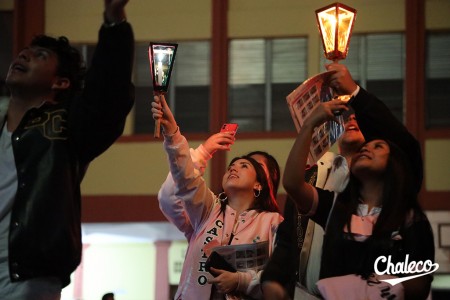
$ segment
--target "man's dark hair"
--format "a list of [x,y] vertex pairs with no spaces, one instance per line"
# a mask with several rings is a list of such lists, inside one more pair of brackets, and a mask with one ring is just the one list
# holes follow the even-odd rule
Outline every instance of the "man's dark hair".
[[68,78],[70,82],[70,86],[69,88],[58,93],[55,97],[57,101],[70,98],[81,91],[83,87],[83,83],[85,72],[85,64],[79,51],[70,45],[69,41],[66,37],[62,36],[58,38],[55,38],[44,35],[39,35],[34,37],[30,45],[31,47],[36,46],[48,49],[56,53],[58,60],[58,64],[57,75],[59,76]]
[[114,293],[107,293],[102,296],[102,300],[113,300],[114,298]]

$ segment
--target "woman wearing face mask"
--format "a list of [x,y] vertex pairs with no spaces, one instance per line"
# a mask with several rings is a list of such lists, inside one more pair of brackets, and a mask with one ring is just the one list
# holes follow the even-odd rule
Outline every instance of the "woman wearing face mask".
[[213,246],[247,244],[265,241],[269,242],[269,254],[271,250],[275,232],[282,219],[272,198],[266,174],[263,169],[253,158],[245,156],[233,159],[223,177],[222,184],[224,192],[219,195],[215,195],[207,187],[203,178],[195,168],[189,152],[189,146],[186,140],[181,134],[174,118],[163,96],[155,96],[152,106],[152,112],[155,120],[160,119],[164,137],[164,146],[168,155],[171,176],[175,185],[175,197],[183,203],[180,207],[189,220],[192,230],[188,238],[189,245],[177,293],[175,299],[223,299],[228,294],[238,298],[245,297],[259,298],[261,293],[259,285],[259,273],[253,271],[239,272],[232,272],[211,268],[215,278],[206,270],[205,265],[209,252]]
[[414,185],[415,179],[410,162],[402,149],[390,140],[382,139],[374,139],[365,143],[352,159],[350,180],[346,189],[341,193],[335,193],[313,187],[298,178],[303,178],[308,153],[314,128],[329,120],[333,120],[335,111],[348,109],[344,102],[334,100],[320,105],[305,122],[297,137],[287,160],[283,182],[286,192],[296,200],[300,212],[308,215],[325,229],[320,278],[317,284],[322,296],[326,299],[380,299],[396,297],[395,299],[425,299],[429,293],[432,276],[427,275],[408,280],[392,286],[388,283],[380,280],[417,275],[414,270],[408,271],[388,272],[382,275],[375,273],[377,269],[382,271],[386,270],[386,261],[377,265],[380,257],[389,257],[394,265],[408,261],[434,261],[433,237],[430,225],[417,200],[417,193]]

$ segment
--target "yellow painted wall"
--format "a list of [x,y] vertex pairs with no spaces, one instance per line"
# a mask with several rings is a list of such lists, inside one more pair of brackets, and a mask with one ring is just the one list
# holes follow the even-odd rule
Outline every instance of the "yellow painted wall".
[[[127,18],[133,25],[136,40],[142,41],[159,40],[206,39],[210,38],[211,10],[210,0],[199,0],[191,1],[179,0],[163,1],[131,0],[126,6]],[[96,42],[97,38],[97,31],[102,22],[103,1],[85,0],[46,0],[46,33],[53,35],[67,35],[71,41],[90,43]]]
[[446,191],[450,190],[450,160],[449,156],[450,150],[450,139],[434,139],[432,140],[427,140],[425,144],[425,163],[426,185],[427,189],[431,191]]
[[[157,194],[158,190],[169,172],[166,156],[161,139],[155,141],[152,137],[153,142],[137,143],[117,143],[111,147],[108,151],[92,162],[83,182],[82,189],[84,194],[95,195],[140,195]],[[189,144],[193,147],[197,147],[200,143],[194,141]]]
[[[316,0],[286,0],[282,1],[274,0],[248,0],[244,1],[238,0],[230,0],[229,15],[229,20],[230,24],[229,31],[230,36],[235,38],[242,37],[253,37],[257,36],[262,37],[270,36],[301,35],[308,35],[317,34],[317,29],[314,11],[333,2],[332,1]],[[404,1],[378,0],[379,1],[369,0],[362,1],[358,0],[349,0],[344,3],[358,10],[354,31],[359,32],[395,31],[404,29]],[[388,18],[390,22],[379,22]]]
[[3,0],[1,1],[0,2],[0,11],[8,11],[13,10],[14,4],[13,0]]
[[[84,194],[91,195],[141,195],[156,194],[169,172],[166,157],[161,140],[156,141],[141,143],[117,143],[111,147],[108,151],[94,161],[91,165],[83,182],[82,189]],[[264,140],[263,139],[253,140],[239,140],[239,135],[237,135],[237,139],[230,152],[227,153],[227,158],[229,162],[233,157],[242,155],[255,150],[262,150],[271,153],[278,161],[282,169],[283,169],[288,154],[294,140],[288,139]],[[200,143],[200,141],[191,141],[189,146],[196,148]],[[207,171],[205,175],[205,180],[209,183],[209,172]],[[284,192],[281,186],[280,192]]]
[[[317,31],[314,11],[333,2],[322,0],[229,0],[229,36],[236,38],[307,36],[309,41],[308,48],[308,74],[312,75],[324,70],[319,61],[322,53]],[[161,141],[150,140],[144,143],[116,143],[107,152],[92,163],[82,186],[83,193],[91,195],[130,194],[156,194],[167,173],[167,166]],[[167,1],[145,0],[131,0],[127,6],[127,16],[134,28],[136,40],[140,42],[154,40],[196,40],[211,38],[211,0],[199,0],[191,1],[179,0]],[[54,35],[66,35],[74,42],[85,42],[94,43],[97,38],[97,31],[100,25],[103,1],[83,0],[46,0],[46,33]],[[359,11],[353,32],[396,32],[404,30],[405,16],[404,0],[349,0],[344,3],[355,8]],[[426,185],[428,190],[450,190],[448,171],[450,167],[450,157],[441,154],[449,151],[449,140],[437,141],[426,141]],[[264,150],[273,153],[283,167],[293,140],[288,139],[272,140],[239,140],[239,134],[236,143],[228,155],[230,158],[256,149]],[[448,15],[450,8],[450,0],[426,0],[427,29],[450,29],[450,22]],[[131,134],[131,118],[124,133]],[[200,141],[193,141],[191,146],[197,146]],[[434,161],[435,156],[442,159],[438,162]]]
[[448,29],[449,27],[450,19],[448,18],[448,14],[450,11],[450,1],[446,0],[426,0],[426,28],[435,30],[442,29]]

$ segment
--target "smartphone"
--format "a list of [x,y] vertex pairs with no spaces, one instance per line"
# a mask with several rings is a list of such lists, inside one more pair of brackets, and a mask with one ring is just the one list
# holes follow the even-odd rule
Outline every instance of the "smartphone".
[[238,124],[236,123],[226,123],[222,125],[220,132],[232,132],[233,136],[236,134],[238,128]]
[[210,271],[211,266],[212,267],[218,269],[225,270],[231,272],[236,272],[236,269],[230,264],[219,254],[215,251],[213,251],[206,261],[205,266],[206,270],[211,273],[214,277],[219,276],[214,274]]

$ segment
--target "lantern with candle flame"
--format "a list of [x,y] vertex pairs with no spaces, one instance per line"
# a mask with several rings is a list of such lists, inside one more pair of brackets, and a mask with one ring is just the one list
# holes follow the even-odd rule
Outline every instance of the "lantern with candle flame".
[[316,15],[319,31],[321,35],[325,56],[329,60],[337,61],[346,58],[350,39],[356,15],[356,10],[350,7],[340,3],[335,3],[316,10]]
[[[169,85],[172,70],[178,45],[179,44],[167,43],[158,43],[150,42],[148,50],[150,65],[150,69],[152,78],[153,86],[153,90],[155,95],[163,94],[167,93]],[[154,137],[158,138],[160,134],[160,120],[155,121],[155,126]]]

